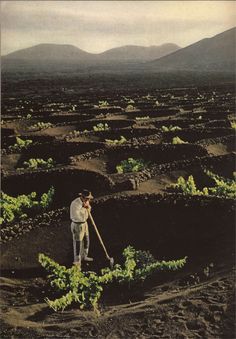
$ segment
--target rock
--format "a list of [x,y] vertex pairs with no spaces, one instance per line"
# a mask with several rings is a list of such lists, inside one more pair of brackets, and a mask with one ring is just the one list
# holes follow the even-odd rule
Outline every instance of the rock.
[[136,179],[131,178],[124,182],[124,184],[127,190],[137,190],[139,185],[139,181]]
[[183,333],[181,333],[177,335],[176,338],[177,339],[188,339],[188,336]]
[[213,305],[209,305],[209,309],[212,311],[216,311],[225,312],[225,311],[227,307],[228,306],[224,305],[212,304]]
[[197,330],[203,328],[201,327],[205,327],[205,325],[202,321],[195,319],[187,321],[186,325],[189,330]]

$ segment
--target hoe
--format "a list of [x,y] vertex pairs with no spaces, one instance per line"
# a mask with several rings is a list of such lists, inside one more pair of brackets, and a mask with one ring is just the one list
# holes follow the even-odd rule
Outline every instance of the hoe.
[[110,264],[110,268],[112,269],[114,265],[114,258],[113,258],[109,256],[105,246],[99,232],[94,220],[90,212],[89,213],[89,217],[91,221],[92,225],[93,225],[99,240],[102,246],[105,253],[107,259],[109,260]]

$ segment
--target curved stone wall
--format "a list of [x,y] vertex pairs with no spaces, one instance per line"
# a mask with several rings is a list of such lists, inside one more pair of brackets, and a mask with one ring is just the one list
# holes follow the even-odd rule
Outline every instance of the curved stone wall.
[[112,191],[113,187],[113,182],[106,176],[96,172],[76,169],[72,167],[64,168],[52,169],[12,174],[2,178],[2,190],[7,194],[15,196],[21,194],[28,194],[33,191],[37,191],[38,195],[48,191],[48,190],[52,185],[55,189],[55,196],[53,206],[65,206],[74,198],[75,198],[80,191],[85,188],[89,189],[97,195],[97,196],[105,194]]
[[[175,195],[167,195],[163,196],[152,194],[141,194],[132,196],[122,195],[103,197],[94,201],[92,213],[110,255],[114,257],[117,261],[121,259],[121,253],[124,247],[131,245],[140,249],[149,250],[160,259],[169,259],[187,256],[190,263],[194,260],[198,260],[206,255],[214,256],[218,251],[226,247],[234,249],[234,218],[235,208],[234,203],[231,199],[223,200],[219,198]],[[39,268],[37,258],[39,253],[45,253],[60,263],[71,265],[72,259],[72,243],[68,208],[52,213],[39,217],[34,220],[28,220],[22,224],[21,229],[31,227],[30,232],[21,235],[19,239],[15,238],[2,246],[1,268],[5,270]],[[99,264],[107,264],[105,257],[92,226],[90,226],[91,246],[91,254]],[[10,234],[9,228],[4,234]]]

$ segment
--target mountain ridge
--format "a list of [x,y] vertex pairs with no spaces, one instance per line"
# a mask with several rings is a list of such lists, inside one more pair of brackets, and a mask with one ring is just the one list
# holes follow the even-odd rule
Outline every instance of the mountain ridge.
[[220,33],[210,38],[205,38],[197,42],[180,49],[168,55],[149,62],[150,67],[155,67],[155,69],[175,70],[219,70],[224,69],[231,70],[235,65],[235,56],[236,34],[236,26],[226,31]]
[[121,72],[135,71],[148,72],[191,71],[216,71],[220,72],[224,71],[228,72],[235,71],[236,26],[212,37],[208,37],[183,48],[171,43],[163,44],[159,46],[147,46],[127,45],[113,48],[100,53],[90,53],[72,45],[66,44],[51,44],[47,43],[34,46],[14,52],[8,54],[2,58],[2,69],[8,71],[27,71],[34,72],[41,71],[54,72],[62,70],[65,71],[100,71],[98,72],[114,70]]
[[[103,60],[107,59],[116,60],[126,60],[134,58],[143,61],[147,61],[151,58],[148,55],[149,51],[151,51],[151,57],[152,59],[156,53],[156,58],[165,55],[174,51],[180,48],[178,45],[170,43],[163,44],[159,46],[148,46],[128,45],[116,47],[105,51],[100,53],[93,53],[87,52],[73,45],[69,44],[56,44],[44,43],[26,48],[12,52],[1,57],[5,59],[11,59],[32,60],[32,58],[39,59],[43,58],[44,60],[49,59],[53,59],[57,60],[62,59],[66,57],[72,60],[75,58],[87,58],[95,60]],[[114,51],[118,55],[114,56]]]

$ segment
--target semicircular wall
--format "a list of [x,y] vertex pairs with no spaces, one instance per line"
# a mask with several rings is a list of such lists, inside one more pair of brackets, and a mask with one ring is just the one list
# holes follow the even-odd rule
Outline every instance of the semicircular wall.
[[[98,228],[107,247],[108,252],[116,261],[120,261],[122,250],[128,245],[132,245],[138,249],[149,250],[159,259],[172,259],[187,256],[190,263],[206,257],[215,258],[218,252],[225,249],[227,253],[234,250],[234,217],[235,209],[233,201],[207,197],[189,197],[178,195],[169,195],[163,196],[151,194],[129,196],[125,195],[101,197],[94,202],[92,212]],[[30,231],[2,246],[2,252],[1,263],[2,269],[26,269],[39,268],[38,253],[45,253],[61,264],[71,265],[73,259],[72,252],[72,238],[70,229],[69,210],[62,212],[61,219],[52,214],[45,217],[45,222],[39,218],[35,221],[36,225]],[[103,251],[92,226],[90,224],[91,248],[90,253],[95,259],[96,264],[102,266],[107,265]],[[232,259],[228,253],[227,260]]]

